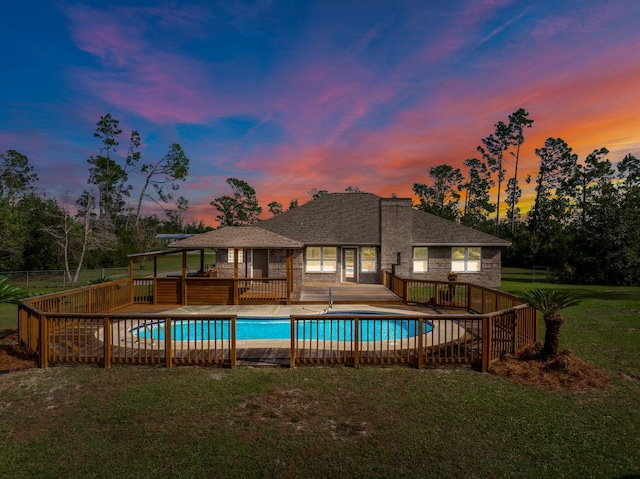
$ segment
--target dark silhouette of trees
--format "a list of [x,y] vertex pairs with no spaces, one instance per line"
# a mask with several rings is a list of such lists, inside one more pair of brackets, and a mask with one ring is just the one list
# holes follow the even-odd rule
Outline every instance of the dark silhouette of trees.
[[430,185],[419,183],[413,184],[413,190],[419,199],[418,209],[453,221],[457,219],[460,214],[459,204],[460,198],[459,190],[463,181],[463,177],[459,169],[446,164],[431,167],[428,174],[432,181]]
[[257,223],[262,210],[257,201],[255,189],[246,182],[242,180],[234,178],[228,178],[226,181],[233,191],[231,196],[226,195],[215,198],[210,204],[216,208],[219,213],[216,218],[219,222],[220,227],[225,226],[247,226]]

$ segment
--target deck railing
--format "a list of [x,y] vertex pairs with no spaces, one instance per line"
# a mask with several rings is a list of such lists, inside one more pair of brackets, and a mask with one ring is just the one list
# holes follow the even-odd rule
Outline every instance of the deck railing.
[[[349,315],[291,316],[290,363],[292,367],[305,364],[400,365],[476,364],[486,372],[492,363],[506,353],[514,353],[537,339],[537,311],[509,294],[472,284],[411,280],[385,274],[383,279],[408,302],[467,309],[471,314],[442,310],[437,316],[424,314],[379,316]],[[160,288],[191,299],[191,304],[212,304],[211,278],[191,278],[176,291],[172,278],[151,278],[136,280],[121,280],[24,300],[19,307],[19,339],[32,351],[38,354],[40,367],[45,367],[50,363],[102,363],[107,367],[114,364],[207,364],[236,366],[235,316],[191,316],[117,313],[118,309],[136,303],[155,303]],[[280,280],[226,280],[236,302],[266,303],[288,291]],[[198,321],[198,327],[229,332],[227,337],[175,341],[171,326],[174,321]],[[428,322],[433,328],[432,332],[399,337],[385,333],[370,339],[363,335],[365,329],[393,328],[399,323],[408,331],[421,332]],[[164,337],[140,336],[135,333],[152,327],[162,325]],[[319,335],[318,330],[331,332],[327,337]],[[215,281],[216,287],[224,289],[224,282]],[[221,298],[230,293],[222,291]]]
[[219,305],[266,304],[290,304],[290,296],[286,278],[264,278],[254,279],[244,278],[188,277],[183,280],[181,277],[134,278],[134,298],[136,303],[165,304],[202,305],[206,304]]
[[[171,367],[175,365],[215,365],[235,367],[236,358],[235,315],[206,315],[195,318],[191,315],[173,315],[133,314],[58,313],[44,314],[31,310],[32,320],[37,319],[38,333],[32,335],[37,344],[34,350],[38,352],[39,366],[46,367],[50,364],[102,364],[107,368],[114,364],[157,365],[161,364]],[[176,331],[192,331],[192,336],[174,337]]]
[[487,313],[514,307],[523,303],[518,298],[508,293],[470,283],[458,282],[450,282],[415,279],[407,279],[394,275],[388,271],[383,271],[382,281],[386,287],[392,290],[406,302],[437,306],[447,306],[466,309],[472,312],[481,313]]
[[[460,364],[477,364],[486,372],[492,363],[506,353],[514,353],[526,345],[535,342],[537,311],[529,305],[520,305],[508,310],[482,314],[446,314],[436,316],[422,315],[382,315],[370,316],[348,315],[291,316],[291,366],[314,364],[326,365],[339,364],[355,366],[371,364],[380,365],[412,365],[419,368],[429,365]],[[414,334],[396,335],[398,330],[409,331]],[[424,332],[427,323],[433,329],[428,333]]]

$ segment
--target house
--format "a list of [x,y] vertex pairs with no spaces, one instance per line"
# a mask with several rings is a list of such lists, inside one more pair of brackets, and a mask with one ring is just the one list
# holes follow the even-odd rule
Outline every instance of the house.
[[381,283],[382,271],[387,270],[407,279],[427,279],[446,282],[449,273],[456,272],[458,280],[488,286],[500,285],[501,265],[501,250],[511,244],[502,239],[415,209],[410,198],[383,198],[371,193],[331,193],[249,227],[226,227],[177,241],[168,246],[172,249],[216,249],[217,277],[256,278],[292,277],[293,285],[297,286],[308,283]]

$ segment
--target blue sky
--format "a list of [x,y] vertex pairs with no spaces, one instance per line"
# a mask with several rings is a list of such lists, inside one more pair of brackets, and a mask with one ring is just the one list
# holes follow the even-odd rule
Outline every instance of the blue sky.
[[[123,130],[119,152],[126,153],[128,134],[133,129],[141,133],[143,159],[151,161],[165,155],[171,143],[179,142],[192,162],[189,177],[179,193],[191,200],[190,218],[213,223],[212,199],[229,192],[225,179],[236,176],[252,185],[264,210],[270,201],[307,201],[313,188],[342,192],[348,185],[381,195],[411,196],[413,182],[428,182],[428,168],[445,162],[461,168],[464,159],[478,156],[476,149],[482,138],[493,132],[494,125],[522,106],[535,122],[527,135],[522,157],[524,173],[535,171],[538,159],[533,152],[549,137],[562,137],[582,158],[595,149],[607,146],[613,163],[629,153],[640,156],[640,29],[640,4],[637,0],[524,2],[496,0],[442,1],[183,1],[152,2],[26,1],[5,4],[0,20],[0,40],[3,45],[3,73],[0,77],[0,152],[13,148],[27,155],[40,177],[39,187],[54,196],[77,195],[87,182],[87,158],[98,153],[99,144],[93,135],[99,117],[110,112]],[[532,192],[525,184],[525,202]]]

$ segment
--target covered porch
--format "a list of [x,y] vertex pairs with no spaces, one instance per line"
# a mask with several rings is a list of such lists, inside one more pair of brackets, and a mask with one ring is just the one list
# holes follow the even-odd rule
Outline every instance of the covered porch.
[[[171,245],[169,250],[129,255],[129,274],[133,281],[133,295],[136,304],[145,304],[162,306],[213,305],[288,304],[311,303],[315,304],[402,303],[404,299],[382,284],[341,283],[328,281],[310,283],[303,281],[300,264],[295,262],[295,257],[301,255],[303,245],[292,240],[259,228],[245,227],[241,228],[227,228],[188,238]],[[169,263],[169,268],[159,267],[163,263]]]

